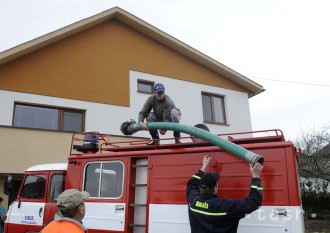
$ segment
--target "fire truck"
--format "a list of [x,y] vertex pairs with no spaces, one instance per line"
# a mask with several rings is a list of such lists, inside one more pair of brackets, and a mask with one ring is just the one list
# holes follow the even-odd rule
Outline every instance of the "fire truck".
[[[37,165],[26,170],[24,179],[16,199],[10,206],[5,226],[5,233],[28,233],[39,232],[53,217],[56,212],[56,199],[61,192],[66,189],[73,189],[84,190],[90,193],[90,197],[85,201],[86,213],[83,224],[89,229],[89,233],[113,232],[138,233],[189,233],[190,229],[185,191],[187,182],[192,175],[201,168],[203,157],[207,154],[213,159],[207,171],[220,174],[218,189],[219,197],[235,199],[244,197],[248,195],[251,176],[248,163],[221,148],[203,140],[187,141],[189,137],[183,138],[184,143],[176,144],[171,143],[174,139],[163,139],[153,145],[147,145],[145,140],[126,142],[112,142],[107,135],[96,133],[73,134],[70,152],[67,163]],[[300,153],[290,141],[286,141],[281,130],[268,130],[261,131],[216,135],[263,157],[264,161],[264,167],[261,177],[264,190],[263,204],[260,209],[247,216],[240,221],[238,233],[273,233],[277,232],[294,233],[304,232],[303,215],[300,196],[296,157]],[[86,142],[86,137],[92,136],[94,141]],[[10,188],[10,180],[5,186]]]

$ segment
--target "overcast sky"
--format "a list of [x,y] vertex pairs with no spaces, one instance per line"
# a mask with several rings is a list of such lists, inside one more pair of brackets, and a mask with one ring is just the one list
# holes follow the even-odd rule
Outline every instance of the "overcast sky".
[[[120,1],[98,0],[0,0],[0,52],[8,49],[58,29],[116,6],[120,7],[165,32],[262,85],[266,91],[250,99],[250,106],[252,121],[252,126],[254,130],[279,128],[283,130],[287,139],[294,140],[301,134],[301,130],[307,131],[330,125],[330,13],[330,1],[324,0],[206,0],[126,0]],[[283,80],[281,82],[269,80]]]

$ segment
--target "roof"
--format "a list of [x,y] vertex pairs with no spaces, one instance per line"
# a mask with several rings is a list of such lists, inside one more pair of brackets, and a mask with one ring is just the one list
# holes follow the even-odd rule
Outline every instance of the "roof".
[[68,167],[67,163],[55,163],[53,164],[46,164],[38,165],[31,167],[26,170],[27,172],[36,171],[49,171],[47,170],[55,171],[62,170],[60,171],[65,170],[67,170],[67,165]]
[[108,10],[65,27],[15,47],[0,53],[0,65],[42,48],[43,47],[80,32],[99,24],[112,19],[115,19],[154,39],[159,42],[186,56],[196,62],[223,76],[246,89],[250,92],[249,97],[256,95],[264,91],[263,87],[257,83],[242,75],[213,59],[173,37],[133,15],[125,11],[118,7],[115,7]]

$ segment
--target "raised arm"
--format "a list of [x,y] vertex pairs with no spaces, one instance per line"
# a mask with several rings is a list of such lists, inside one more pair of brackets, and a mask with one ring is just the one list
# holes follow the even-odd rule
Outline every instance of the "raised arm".
[[203,164],[200,170],[197,171],[190,179],[187,184],[186,191],[186,195],[188,203],[199,193],[199,184],[201,177],[201,175],[205,172],[211,161],[211,157],[207,155],[203,158]]

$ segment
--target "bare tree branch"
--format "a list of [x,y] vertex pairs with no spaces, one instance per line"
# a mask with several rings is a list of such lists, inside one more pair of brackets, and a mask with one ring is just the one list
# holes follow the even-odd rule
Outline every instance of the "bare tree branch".
[[302,130],[301,138],[295,143],[296,147],[302,148],[303,155],[297,159],[299,170],[300,175],[306,178],[318,178],[330,181],[330,125],[318,131],[314,130],[310,132],[306,132]]

